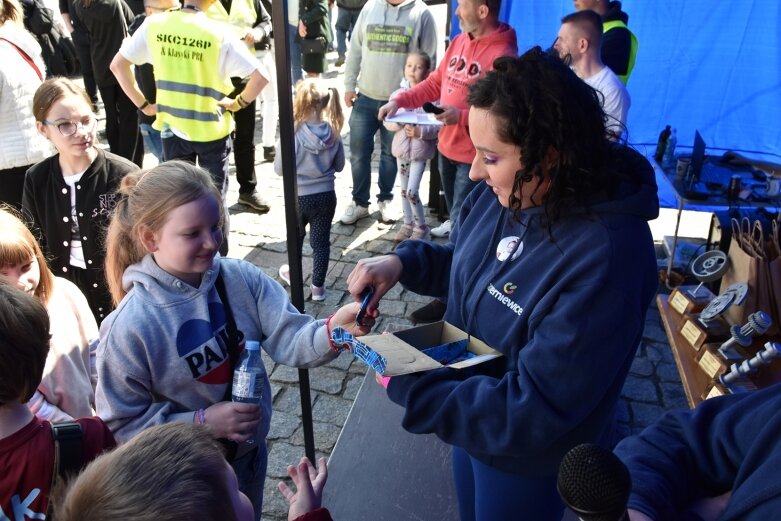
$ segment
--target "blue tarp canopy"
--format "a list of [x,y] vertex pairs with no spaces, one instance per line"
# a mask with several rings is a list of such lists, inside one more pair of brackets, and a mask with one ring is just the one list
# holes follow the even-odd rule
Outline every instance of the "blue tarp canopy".
[[[699,130],[707,145],[709,154],[719,155],[729,148],[753,157],[781,163],[781,3],[777,0],[742,0],[730,2],[707,0],[627,0],[621,3],[629,18],[629,26],[640,41],[636,65],[628,84],[632,102],[628,118],[628,141],[643,152],[645,146],[654,147],[661,129],[668,124],[678,129],[678,146],[684,149],[692,146],[695,130]],[[552,46],[564,15],[574,11],[574,2],[561,0],[504,0],[499,17],[517,30],[519,53],[537,44],[545,48]],[[458,31],[454,0],[451,6],[454,32]]]

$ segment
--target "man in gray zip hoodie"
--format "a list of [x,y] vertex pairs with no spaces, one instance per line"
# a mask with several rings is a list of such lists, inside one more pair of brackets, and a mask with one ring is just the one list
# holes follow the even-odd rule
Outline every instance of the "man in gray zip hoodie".
[[398,87],[402,78],[407,54],[419,50],[425,52],[435,61],[437,38],[434,18],[422,0],[368,0],[359,16],[352,34],[345,70],[345,104],[353,109],[349,120],[350,132],[350,160],[353,180],[352,201],[340,219],[343,224],[352,224],[369,215],[369,205],[371,178],[371,160],[374,144],[374,136],[379,129],[381,137],[381,153],[378,184],[379,188],[378,201],[381,221],[390,221],[387,204],[392,198],[392,192],[396,174],[396,162],[391,151],[393,132],[384,128],[378,118],[378,110]]

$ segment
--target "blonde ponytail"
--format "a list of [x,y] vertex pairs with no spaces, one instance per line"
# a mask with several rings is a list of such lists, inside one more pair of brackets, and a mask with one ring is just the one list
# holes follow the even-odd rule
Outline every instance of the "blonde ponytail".
[[220,208],[220,215],[223,215],[222,200],[219,190],[215,187],[208,172],[186,161],[168,161],[149,170],[130,173],[123,178],[119,191],[121,197],[114,210],[107,233],[105,271],[110,293],[116,307],[127,292],[121,283],[125,270],[131,265],[141,261],[147,252],[140,239],[142,228],[156,233],[164,225],[171,210],[207,195],[213,195]]

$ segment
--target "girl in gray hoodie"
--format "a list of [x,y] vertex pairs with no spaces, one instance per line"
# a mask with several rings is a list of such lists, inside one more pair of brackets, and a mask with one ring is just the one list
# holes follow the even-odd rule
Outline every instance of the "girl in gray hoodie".
[[[297,84],[293,110],[295,129],[295,146],[299,209],[298,220],[299,240],[302,244],[306,233],[306,224],[310,225],[310,242],[313,252],[313,270],[311,283],[312,301],[325,301],[325,281],[330,255],[330,231],[336,207],[336,196],[334,187],[335,173],[342,171],[345,165],[344,147],[340,134],[344,121],[339,92],[336,88],[327,88],[320,79],[309,78]],[[283,175],[279,141],[274,163],[275,173]],[[289,267],[286,263],[279,270],[280,277],[289,284]]]
[[[290,302],[286,291],[258,267],[246,261],[219,257],[217,252],[222,239],[223,201],[208,172],[184,161],[169,161],[145,172],[128,174],[123,180],[107,237],[106,275],[117,309],[102,322],[97,357],[98,383],[96,401],[98,415],[105,420],[120,444],[150,426],[173,422],[205,423],[213,435],[237,443],[230,462],[237,475],[240,489],[252,500],[256,513],[260,516],[267,459],[265,439],[269,431],[272,408],[270,383],[266,374],[261,375],[263,392],[260,405],[230,401],[234,361],[248,340],[260,341],[263,349],[274,362],[294,367],[313,367],[323,365],[337,356],[328,331],[340,325],[356,335],[366,334],[371,326],[358,326],[354,320],[360,306],[356,303],[345,305],[324,321],[301,314]],[[372,324],[375,313],[365,322]]]

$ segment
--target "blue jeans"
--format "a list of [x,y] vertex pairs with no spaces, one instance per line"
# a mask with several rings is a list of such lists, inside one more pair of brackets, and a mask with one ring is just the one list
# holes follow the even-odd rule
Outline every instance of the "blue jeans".
[[163,154],[161,132],[153,128],[152,125],[144,123],[140,123],[139,126],[141,134],[143,138],[145,149],[151,153],[157,158],[158,162],[163,162]]
[[439,155],[439,161],[440,177],[450,218],[454,222],[457,220],[460,209],[466,197],[477,184],[469,179],[469,173],[471,169],[471,164],[463,163],[451,160],[440,152]]
[[[338,12],[336,24],[337,50],[339,56],[345,56],[347,49],[347,41],[352,34],[356,22],[361,11],[360,9],[354,10],[341,7],[338,7]],[[350,35],[348,38],[348,32]]]
[[300,82],[303,78],[300,47],[296,36],[298,33],[298,27],[288,24],[288,45],[291,63],[292,83],[293,87],[299,80]]
[[380,133],[381,149],[378,184],[379,188],[378,201],[389,201],[394,197],[392,192],[396,176],[397,164],[391,150],[394,132],[387,130],[378,119],[378,111],[387,101],[377,100],[359,95],[354,102],[349,120],[350,132],[350,159],[353,182],[352,198],[358,205],[366,207],[369,205],[371,178],[371,159],[374,148],[374,136],[379,129]]
[[472,457],[462,448],[452,447],[452,461],[455,485],[461,521],[484,521],[504,519],[525,519],[537,521],[559,521],[563,515],[564,505],[557,492],[555,477],[534,479],[502,471],[487,465]]
[[244,493],[250,500],[253,506],[255,519],[258,520],[261,518],[265,479],[267,468],[268,455],[265,440],[256,443],[258,444],[257,450],[253,450],[232,461],[231,465],[236,475],[240,491]]

